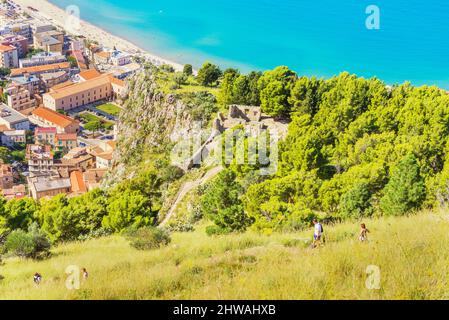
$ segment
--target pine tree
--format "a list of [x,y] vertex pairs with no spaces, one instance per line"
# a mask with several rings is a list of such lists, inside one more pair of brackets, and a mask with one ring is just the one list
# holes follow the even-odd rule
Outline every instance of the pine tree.
[[414,155],[410,154],[403,159],[398,165],[389,182],[384,189],[384,195],[380,202],[381,208],[385,214],[399,216],[407,213],[412,210],[420,208],[425,198],[425,188],[423,179],[420,175],[420,169],[416,158]]

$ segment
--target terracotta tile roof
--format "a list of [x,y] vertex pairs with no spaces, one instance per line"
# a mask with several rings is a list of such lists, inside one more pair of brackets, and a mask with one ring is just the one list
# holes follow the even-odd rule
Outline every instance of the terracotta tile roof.
[[89,183],[97,183],[107,174],[109,170],[108,169],[100,168],[102,169],[95,168],[97,169],[90,169],[85,172],[84,173],[84,180]]
[[106,153],[97,154],[96,157],[99,158],[109,161],[111,161],[113,158],[113,153],[111,152],[104,152]]
[[70,80],[65,82],[64,82],[56,85],[50,88],[50,92],[52,92],[56,90],[60,89],[73,85],[74,83],[74,82]]
[[93,146],[95,147],[89,147],[87,150],[88,153],[94,156],[96,156],[104,152],[105,151],[101,148],[97,146]]
[[125,81],[121,80],[111,76],[111,83],[122,87],[126,87],[126,85]]
[[87,188],[83,178],[83,174],[79,171],[73,171],[70,175],[70,179],[72,188],[72,192],[87,192]]
[[0,132],[13,131],[5,125],[0,125]]
[[15,50],[17,49],[13,46],[0,44],[0,52],[6,52]]
[[47,72],[56,70],[65,69],[69,69],[70,67],[70,63],[68,62],[62,62],[64,63],[59,63],[46,65],[29,67],[13,69],[11,71],[11,76],[15,76],[22,75],[26,73],[34,74],[39,73]]
[[115,150],[116,149],[116,145],[117,145],[116,141],[108,141],[107,144],[112,150]]
[[90,69],[79,73],[79,76],[85,80],[90,80],[98,77],[102,74],[95,69]]
[[56,136],[56,140],[58,141],[62,141],[77,140],[77,135],[75,134],[57,134]]
[[79,83],[59,89],[53,90],[53,92],[47,93],[54,99],[59,99],[64,98],[68,96],[79,94],[91,89],[102,86],[106,85],[110,85],[111,83],[110,77],[107,75],[104,75],[97,77],[87,81]]
[[61,114],[50,109],[43,107],[39,107],[32,112],[33,115],[39,118],[45,119],[45,120],[54,124],[60,127],[65,128],[77,122],[73,119],[67,116]]

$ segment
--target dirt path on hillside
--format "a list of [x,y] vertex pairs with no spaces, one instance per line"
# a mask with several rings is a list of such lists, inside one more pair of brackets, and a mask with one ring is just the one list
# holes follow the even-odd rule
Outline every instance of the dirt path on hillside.
[[221,172],[224,168],[222,166],[218,166],[213,168],[207,172],[200,178],[196,180],[187,182],[182,186],[176,197],[176,199],[164,219],[160,224],[160,226],[166,225],[171,218],[175,212],[177,208],[180,203],[189,192],[198,187],[205,184],[212,179]]

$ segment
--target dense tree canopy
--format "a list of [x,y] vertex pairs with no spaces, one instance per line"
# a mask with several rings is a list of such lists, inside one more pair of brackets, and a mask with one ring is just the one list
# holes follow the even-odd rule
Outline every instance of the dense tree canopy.
[[301,77],[297,78],[284,67],[264,75],[259,81],[268,83],[261,92],[262,107],[276,114],[287,114],[292,120],[286,140],[281,144],[279,170],[275,176],[259,184],[250,186],[244,198],[246,211],[256,219],[255,227],[259,229],[277,229],[286,227],[301,227],[300,221],[308,222],[313,216],[341,218],[360,218],[376,214],[400,215],[423,206],[433,206],[439,203],[447,203],[449,199],[449,165],[447,160],[449,131],[449,95],[437,87],[414,87],[407,83],[397,86],[389,87],[377,79],[364,79],[345,73],[327,80]]
[[206,86],[210,86],[217,82],[220,77],[222,73],[219,67],[209,62],[205,62],[201,68],[198,72],[197,79],[200,84]]

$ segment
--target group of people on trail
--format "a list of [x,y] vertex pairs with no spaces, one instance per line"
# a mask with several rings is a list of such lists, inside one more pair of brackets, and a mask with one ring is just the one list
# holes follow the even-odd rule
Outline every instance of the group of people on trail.
[[[322,225],[318,220],[319,219],[313,219],[314,229],[312,248],[315,248],[324,244],[325,242],[325,238],[323,234],[324,233],[324,229]],[[370,233],[369,229],[367,228],[365,223],[361,223],[361,229],[359,233],[359,237],[358,238],[360,242],[364,242],[368,241],[368,233]]]
[[[36,285],[40,285],[40,284],[42,281],[42,275],[40,273],[36,272],[33,277],[33,280]],[[87,280],[89,276],[89,274],[86,268],[82,268],[82,275],[84,280]]]

